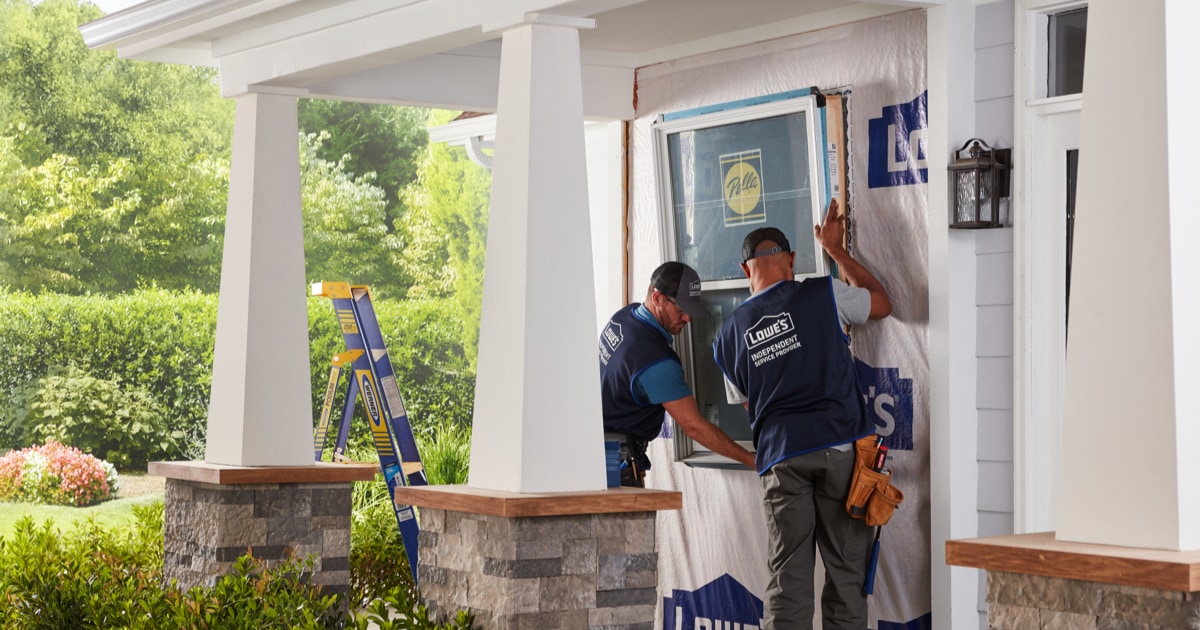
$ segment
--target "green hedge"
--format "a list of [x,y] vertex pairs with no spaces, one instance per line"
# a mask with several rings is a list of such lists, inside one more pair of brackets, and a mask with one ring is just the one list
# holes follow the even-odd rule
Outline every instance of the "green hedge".
[[[202,459],[210,386],[217,304],[216,295],[148,289],[116,296],[0,293],[0,348],[4,348],[6,361],[0,363],[0,449],[25,447],[36,441],[29,427],[38,389],[49,378],[75,368],[75,373],[121,384],[123,388],[148,392],[168,419],[168,426],[185,434],[184,458]],[[428,433],[432,425],[446,423],[470,425],[474,395],[474,374],[462,347],[463,328],[448,300],[417,301],[376,301],[377,314],[415,431]],[[330,357],[345,347],[328,298],[307,298],[310,337],[311,396],[315,422],[328,378]],[[356,433],[366,433],[360,410],[354,422]],[[343,379],[335,412],[339,413],[347,384]]]

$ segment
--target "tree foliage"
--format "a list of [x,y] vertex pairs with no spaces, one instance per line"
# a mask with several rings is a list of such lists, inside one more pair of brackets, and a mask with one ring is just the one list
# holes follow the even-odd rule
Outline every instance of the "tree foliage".
[[344,281],[354,284],[368,284],[379,296],[403,296],[410,282],[396,263],[402,245],[400,238],[387,229],[384,191],[371,183],[372,175],[355,177],[346,171],[344,160],[331,162],[320,157],[323,142],[328,140],[328,133],[301,135],[301,166],[302,200],[305,242],[306,276],[309,282]]
[[218,284],[232,122],[232,103],[218,96],[213,69],[121,60],[113,52],[88,50],[77,27],[102,15],[94,5],[67,0],[0,0],[0,185],[0,222],[4,247],[0,254],[0,283],[27,290],[72,292],[128,290],[151,280],[164,287],[215,290]]
[[[463,344],[473,362],[477,352],[490,199],[491,171],[470,161],[463,148],[437,143],[427,147],[419,165],[417,183],[405,189],[403,194],[408,211],[405,223],[406,237],[401,266],[413,280],[407,295],[411,298],[445,297],[453,300],[458,316],[465,324]],[[438,111],[431,114],[430,125],[444,124],[453,118],[457,112]]]
[[298,104],[299,127],[304,134],[328,133],[328,137],[316,151],[316,155],[327,162],[340,164],[347,173],[359,178],[374,174],[373,183],[382,189],[389,230],[402,217],[404,209],[398,193],[416,179],[418,159],[428,142],[426,127],[429,113],[426,109],[328,100],[301,99]]

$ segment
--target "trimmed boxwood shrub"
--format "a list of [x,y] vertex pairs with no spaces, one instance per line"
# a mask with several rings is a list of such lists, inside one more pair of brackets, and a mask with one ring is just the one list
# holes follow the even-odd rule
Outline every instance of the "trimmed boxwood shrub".
[[191,437],[192,456],[203,455],[195,450],[197,438],[203,436],[210,385],[216,306],[215,296],[189,292],[183,293],[152,289],[114,297],[11,293],[0,294],[0,347],[5,348],[6,358],[0,365],[0,447],[19,448],[39,441],[26,432],[31,390],[40,380],[72,365],[85,367],[90,377],[121,382],[124,387],[148,391],[162,407],[173,427]]
[[[47,396],[36,396],[45,378],[66,375],[80,387],[124,391],[126,405],[144,395],[152,415],[162,415],[167,432],[146,441],[157,446],[145,456],[110,450],[105,459],[127,461],[135,467],[139,461],[177,457],[170,452],[172,432],[179,432],[178,451],[186,459],[202,459],[210,388],[217,305],[216,295],[151,289],[115,296],[0,293],[0,343],[7,355],[0,368],[0,449],[19,448],[41,441],[31,427],[30,416],[40,411],[45,418]],[[464,326],[450,300],[376,300],[376,311],[415,433],[432,434],[434,426],[445,423],[469,426],[472,414],[475,375],[462,343]],[[345,348],[329,299],[309,297],[307,305],[310,343],[311,392],[314,424],[318,415],[328,377],[330,357]],[[369,433],[360,412],[352,426],[362,442]],[[334,409],[340,411],[347,385],[343,380]],[[141,419],[147,426],[157,424],[143,413]],[[96,436],[105,433],[95,428],[87,429]]]

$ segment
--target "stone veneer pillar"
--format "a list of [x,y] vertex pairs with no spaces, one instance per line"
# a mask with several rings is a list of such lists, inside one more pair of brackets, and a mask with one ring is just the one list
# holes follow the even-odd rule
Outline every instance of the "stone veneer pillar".
[[419,507],[421,528],[418,576],[422,596],[433,611],[449,615],[460,609],[471,609],[480,629],[559,629],[652,630],[658,597],[655,537],[656,510],[682,508],[682,494],[675,492],[621,488],[592,492],[532,494],[482,490],[461,486],[398,487],[397,500]]
[[373,480],[377,466],[373,464],[321,464],[299,467],[236,467],[194,462],[152,462],[148,474],[166,477],[164,551],[164,580],[175,579],[183,591],[194,586],[213,586],[220,577],[228,573],[236,559],[248,552],[269,565],[291,557],[313,559],[313,581],[329,593],[345,594],[349,592],[350,523],[352,482]]
[[952,541],[946,543],[947,564],[987,569],[988,627],[992,630],[1032,630],[1052,628],[1066,630],[1157,630],[1200,629],[1200,552],[1179,552],[1056,541],[1054,532]]

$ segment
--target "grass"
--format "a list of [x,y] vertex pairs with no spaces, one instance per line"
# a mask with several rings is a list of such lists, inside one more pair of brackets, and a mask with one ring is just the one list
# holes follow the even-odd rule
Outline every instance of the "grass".
[[84,508],[12,502],[0,502],[0,537],[10,537],[15,523],[27,516],[32,517],[38,525],[47,520],[52,520],[56,528],[64,533],[74,530],[78,522],[92,518],[99,524],[107,528],[124,525],[131,522],[134,518],[132,508],[136,505],[143,505],[163,500],[162,478],[128,473],[121,473],[120,478],[121,485],[117,498]]

